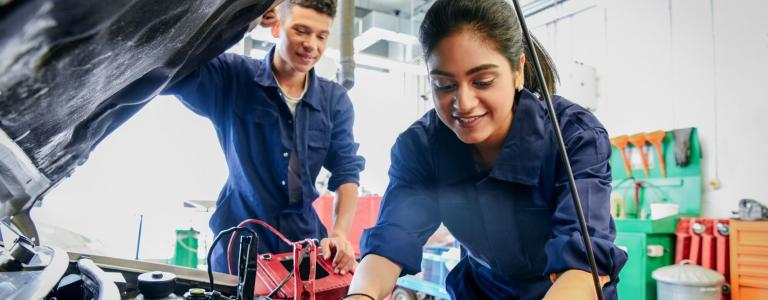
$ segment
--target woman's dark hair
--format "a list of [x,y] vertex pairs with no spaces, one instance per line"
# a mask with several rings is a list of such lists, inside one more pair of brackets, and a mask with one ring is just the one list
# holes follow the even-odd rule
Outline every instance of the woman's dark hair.
[[[517,71],[521,54],[525,51],[527,55],[524,73],[524,86],[531,91],[541,92],[542,88],[536,75],[535,67],[526,43],[523,39],[519,21],[514,9],[506,0],[437,0],[427,12],[421,25],[419,38],[426,61],[440,41],[452,34],[467,29],[476,33],[484,40],[494,46],[498,52],[505,56],[512,67],[513,71]],[[543,70],[546,83],[550,93],[555,94],[555,84],[558,79],[558,74],[551,59],[535,37],[533,43]]]

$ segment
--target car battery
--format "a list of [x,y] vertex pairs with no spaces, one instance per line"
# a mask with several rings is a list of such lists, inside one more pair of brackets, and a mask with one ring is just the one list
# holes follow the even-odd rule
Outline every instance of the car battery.
[[[322,259],[322,255],[315,243],[308,240],[308,243],[294,243],[294,253],[268,254],[259,255],[255,292],[256,296],[266,296],[273,294],[270,298],[283,299],[339,299],[346,294],[353,275],[349,273],[342,275],[333,273],[332,260]],[[293,269],[293,275],[290,274]],[[298,260],[298,264],[294,263]]]

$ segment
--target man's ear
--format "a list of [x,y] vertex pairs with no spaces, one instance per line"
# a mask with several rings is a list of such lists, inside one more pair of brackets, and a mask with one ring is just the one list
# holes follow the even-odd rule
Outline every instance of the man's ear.
[[271,32],[273,37],[275,38],[279,38],[280,36],[280,30],[282,26],[282,22],[278,20],[271,26]]

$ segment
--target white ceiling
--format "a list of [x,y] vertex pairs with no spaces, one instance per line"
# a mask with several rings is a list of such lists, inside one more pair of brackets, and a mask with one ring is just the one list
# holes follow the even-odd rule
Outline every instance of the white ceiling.
[[[355,0],[355,6],[360,8],[388,13],[392,13],[399,9],[402,17],[410,17],[412,9],[414,14],[418,19],[430,7],[434,0]],[[568,0],[519,0],[520,5],[527,14],[531,10],[535,10],[541,7],[546,7],[550,5],[567,1]]]
[[[410,17],[412,9],[424,11],[429,7],[434,0],[355,0],[355,6],[366,9],[383,12],[392,13],[399,9],[402,17]],[[416,13],[418,16],[418,11]]]

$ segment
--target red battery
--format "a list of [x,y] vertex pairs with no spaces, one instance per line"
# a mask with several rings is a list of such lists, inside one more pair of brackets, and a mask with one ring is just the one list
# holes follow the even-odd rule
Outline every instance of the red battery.
[[[308,239],[306,243],[294,243],[294,253],[268,254],[261,254],[258,260],[257,281],[255,287],[255,296],[268,296],[272,291],[277,290],[270,298],[277,299],[309,299],[313,300],[340,299],[346,294],[353,275],[349,273],[343,275],[333,273],[332,260],[324,260],[316,245]],[[295,264],[296,259],[300,260],[300,264]],[[294,270],[294,274],[290,275],[291,270]]]

